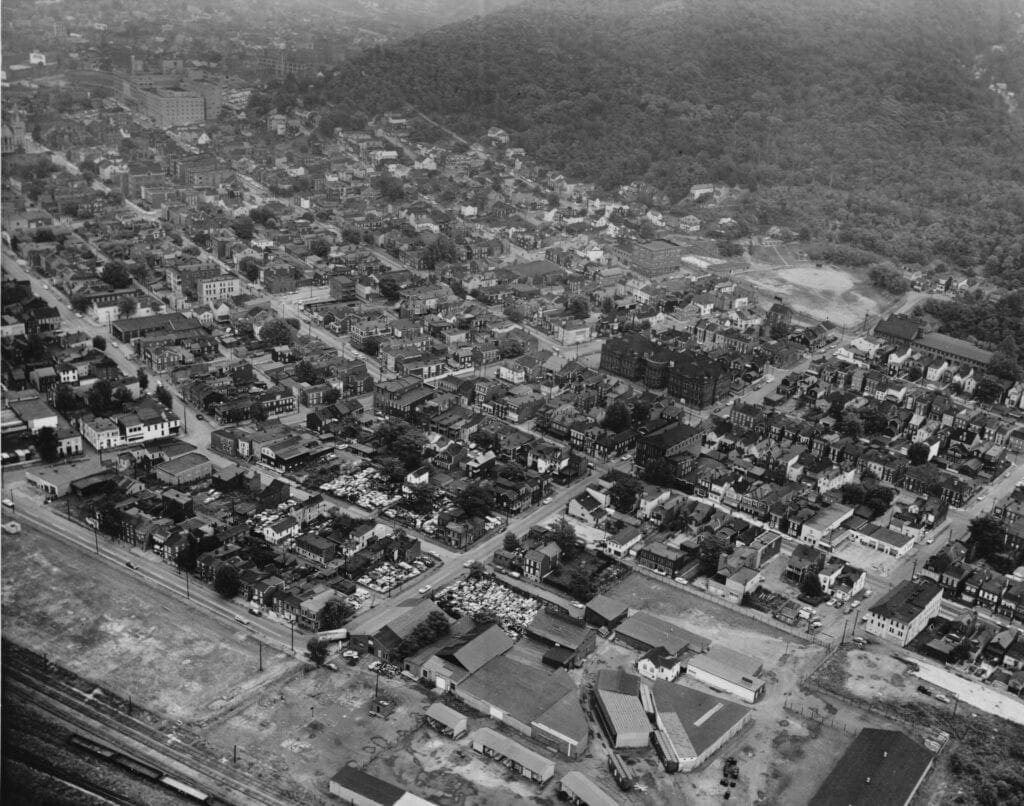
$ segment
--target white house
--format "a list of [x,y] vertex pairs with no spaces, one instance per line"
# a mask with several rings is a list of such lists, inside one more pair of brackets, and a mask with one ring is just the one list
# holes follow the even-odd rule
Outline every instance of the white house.
[[647,679],[673,681],[679,676],[682,670],[682,659],[677,655],[670,653],[662,647],[656,647],[645,654],[638,660],[637,665],[638,673]]

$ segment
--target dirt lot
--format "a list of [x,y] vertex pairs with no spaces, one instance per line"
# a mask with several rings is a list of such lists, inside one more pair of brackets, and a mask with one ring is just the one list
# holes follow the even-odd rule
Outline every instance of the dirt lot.
[[244,630],[235,630],[201,617],[181,599],[147,587],[75,547],[27,528],[13,540],[5,537],[2,544],[2,626],[5,637],[47,655],[52,661],[170,718],[186,720],[207,712],[211,703],[236,693],[238,689],[294,668],[294,661],[265,652],[263,678],[256,677],[256,646],[249,641]]
[[867,316],[877,315],[892,300],[874,289],[866,277],[853,271],[830,266],[817,267],[812,263],[801,261],[783,268],[757,267],[736,277],[750,284],[769,298],[780,295],[797,313],[817,320],[827,318],[837,325],[849,327],[861,324]]
[[[879,644],[866,649],[839,652],[813,676],[812,681],[827,692],[834,691],[845,699],[821,696],[816,692],[803,697],[801,707],[823,709],[850,727],[872,725],[902,730],[919,741],[936,738],[940,731],[949,735],[949,741],[940,749],[934,770],[925,781],[914,803],[927,804],[965,803],[1009,803],[1024,790],[1024,727],[975,709],[962,702],[955,710],[916,689],[923,682],[892,656],[899,649]],[[930,683],[924,682],[933,694],[940,690]]]
[[[341,666],[339,673],[322,668],[268,689],[237,711],[209,723],[208,743],[229,752],[237,744],[241,764],[259,759],[308,788],[325,793],[328,780],[346,763],[357,766],[438,802],[471,806],[508,805],[553,801],[554,784],[541,789],[471,751],[466,737],[457,742],[442,736],[422,722],[422,714],[431,701],[426,691],[406,681],[381,678],[382,696],[397,702],[396,710],[387,720],[369,715],[368,706],[376,682],[364,659],[359,667]],[[470,729],[490,723],[476,717],[470,721]]]

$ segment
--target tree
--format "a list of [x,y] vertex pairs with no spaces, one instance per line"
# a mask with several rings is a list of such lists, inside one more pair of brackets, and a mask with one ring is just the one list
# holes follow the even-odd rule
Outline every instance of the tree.
[[525,317],[523,309],[517,305],[513,304],[511,305],[506,305],[503,309],[503,315],[510,321],[514,323],[519,323],[523,321]]
[[238,595],[241,585],[237,568],[235,566],[224,564],[217,571],[214,578],[214,588],[217,593],[226,599],[231,599]]
[[59,454],[58,451],[59,442],[57,433],[55,429],[51,427],[42,427],[35,435],[33,439],[34,446],[38,455],[44,462],[51,463],[57,459]]
[[102,351],[106,350],[107,343],[106,338],[102,335],[95,335],[92,340],[92,344],[95,349]]
[[677,484],[676,473],[676,465],[671,460],[664,457],[658,457],[646,463],[648,464],[640,471],[640,477],[648,483],[663,487],[673,487]]
[[140,390],[145,391],[148,386],[149,382],[149,378],[144,368],[140,367],[137,372],[137,379],[139,383]]
[[116,261],[112,261],[104,266],[100,276],[103,281],[115,289],[127,288],[132,285],[132,281],[131,277],[123,263]]
[[612,402],[606,409],[605,415],[602,424],[603,427],[617,434],[629,428],[631,424],[631,415],[629,407],[624,402],[616,400]]
[[570,595],[578,602],[585,602],[592,598],[595,593],[592,576],[581,568],[577,568],[572,571],[567,584],[567,589]]
[[261,265],[259,261],[252,257],[246,257],[241,260],[238,267],[244,276],[251,282],[255,282],[259,279],[261,270]]
[[707,576],[714,576],[718,571],[719,561],[721,555],[730,551],[732,547],[730,540],[725,537],[713,534],[704,534],[701,539],[699,550],[699,560],[701,572]]
[[304,359],[296,364],[293,375],[297,382],[303,382],[316,385],[322,382],[323,378],[321,371],[312,365],[309,361]]
[[486,574],[486,567],[481,561],[473,561],[468,567],[468,578],[471,580],[479,579]]
[[264,422],[268,417],[268,412],[261,402],[255,402],[250,407],[248,413],[251,419],[256,422]]
[[995,403],[1001,399],[1004,391],[998,380],[989,375],[984,375],[978,382],[975,388],[974,397],[980,402],[984,404],[991,404]]
[[556,523],[549,528],[551,538],[558,546],[561,552],[563,561],[567,561],[578,555],[581,549],[578,543],[575,529],[564,517],[559,519]]
[[155,394],[156,399],[165,407],[169,409],[172,408],[173,400],[173,395],[167,387],[162,385],[157,387]]
[[332,386],[324,391],[323,398],[324,404],[331,405],[335,403],[340,399],[341,393],[337,388]]
[[907,455],[913,465],[921,465],[928,461],[930,452],[928,446],[921,442],[915,442],[909,446]]
[[575,318],[584,319],[588,317],[590,312],[587,300],[581,297],[573,297],[566,302],[565,306],[565,310],[568,315]]
[[315,238],[310,245],[310,253],[322,259],[326,259],[330,253],[331,247],[329,242],[323,238]]
[[70,302],[71,308],[77,313],[84,314],[88,312],[92,306],[91,301],[85,296],[80,294],[76,294],[71,297]]
[[805,573],[800,585],[801,593],[810,598],[816,598],[823,595],[823,589],[817,573]]
[[401,295],[400,289],[397,280],[391,277],[384,277],[379,281],[378,289],[381,295],[390,302],[396,302],[400,299]]
[[54,395],[54,406],[57,411],[63,414],[76,410],[80,405],[79,399],[70,386],[66,384],[60,384],[56,389]]
[[322,666],[327,659],[328,651],[328,643],[313,636],[307,643],[307,652],[311,661],[318,666]]
[[117,403],[123,408],[125,405],[133,400],[132,392],[127,387],[120,386],[112,392],[112,400]]
[[87,394],[87,404],[94,415],[99,416],[107,413],[111,407],[111,396],[113,390],[109,381],[105,379],[101,379],[90,388]]
[[123,318],[129,318],[135,314],[138,309],[138,301],[133,297],[127,297],[119,301],[118,306],[118,310],[122,317]]
[[252,218],[247,216],[239,216],[233,220],[230,226],[238,238],[244,240],[251,240],[254,234],[255,230]]
[[393,484],[398,484],[403,481],[408,472],[403,462],[398,458],[394,456],[385,456],[379,461],[378,466],[381,473]]
[[974,556],[985,559],[997,554],[1004,548],[1004,528],[999,520],[990,515],[983,515],[972,520],[969,525],[968,533]]
[[503,538],[503,549],[507,552],[515,552],[519,550],[521,546],[521,542],[518,536],[511,532],[506,532]]
[[336,597],[327,602],[321,611],[320,618],[320,629],[325,631],[337,629],[341,627],[350,620],[355,611],[353,608],[346,600]]
[[283,319],[274,319],[264,324],[260,329],[260,333],[259,337],[261,342],[268,347],[292,344],[296,334],[295,330]]
[[643,491],[644,487],[642,482],[635,478],[627,476],[623,476],[617,480],[609,490],[609,498],[614,509],[619,512],[630,514],[635,510],[638,497]]
[[479,485],[471,484],[458,493],[453,499],[453,503],[462,509],[466,518],[479,517],[487,517],[494,509],[494,493],[489,489]]
[[399,178],[387,173],[381,173],[376,177],[375,181],[377,189],[384,201],[391,203],[400,201],[405,198],[405,187],[403,183]]

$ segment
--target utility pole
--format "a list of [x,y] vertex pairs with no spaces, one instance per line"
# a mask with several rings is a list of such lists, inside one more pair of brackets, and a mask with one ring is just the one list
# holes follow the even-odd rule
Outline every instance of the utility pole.
[[291,650],[294,654],[294,622],[289,623],[290,628]]
[[186,598],[190,600],[189,579],[189,573],[186,569],[185,573],[186,589]]
[[258,640],[259,656],[259,671],[261,672],[263,671],[262,650],[262,641]]

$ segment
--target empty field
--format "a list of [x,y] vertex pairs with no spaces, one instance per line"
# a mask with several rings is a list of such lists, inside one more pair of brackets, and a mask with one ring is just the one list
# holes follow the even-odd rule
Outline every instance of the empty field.
[[112,566],[55,537],[27,528],[13,540],[4,538],[2,554],[2,626],[5,637],[48,656],[50,660],[114,692],[171,718],[186,720],[209,715],[211,704],[294,667],[294,661],[265,651],[263,676],[258,673],[258,648],[240,625],[235,630],[162,590],[153,589],[116,566]]
[[803,263],[779,269],[758,265],[736,277],[752,285],[770,299],[777,295],[799,315],[817,320],[828,319],[839,326],[850,327],[862,324],[866,316],[877,316],[892,300],[874,289],[864,275],[853,271],[830,266],[817,267],[813,264]]

